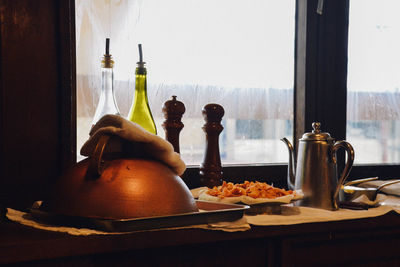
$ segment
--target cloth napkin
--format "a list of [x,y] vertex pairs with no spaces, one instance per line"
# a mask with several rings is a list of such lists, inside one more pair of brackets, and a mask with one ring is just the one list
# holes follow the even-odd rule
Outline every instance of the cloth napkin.
[[266,226],[269,225],[291,225],[295,224],[319,222],[335,221],[375,217],[383,215],[394,209],[392,207],[383,205],[378,207],[365,210],[356,210],[340,209],[336,211],[332,211],[321,209],[306,207],[286,206],[282,206],[281,214],[277,215],[270,214],[262,215],[256,215],[252,216],[248,215],[245,216],[250,225]]
[[400,197],[399,197],[392,195],[386,195],[385,199],[380,203],[381,205],[390,206],[394,210],[399,213],[400,213]]
[[122,152],[126,143],[132,144],[130,153],[133,155],[144,155],[154,158],[163,162],[173,170],[174,170],[177,175],[182,175],[187,167],[178,153],[174,152],[172,144],[160,137],[149,132],[137,124],[123,118],[123,117],[116,115],[105,115],[93,126],[89,134],[90,136],[88,140],[83,145],[80,152],[82,156],[91,156],[99,140],[102,135],[110,135],[119,138],[111,138],[106,147],[103,155],[107,155],[109,153]]
[[367,196],[362,194],[358,197],[355,199],[351,201],[353,202],[357,202],[366,204],[372,207],[377,205],[383,202],[388,197],[384,194],[377,194],[377,196],[375,200],[370,200]]

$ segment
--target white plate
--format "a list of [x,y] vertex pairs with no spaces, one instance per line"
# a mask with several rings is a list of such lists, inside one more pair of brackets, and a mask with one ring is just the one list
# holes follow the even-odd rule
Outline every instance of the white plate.
[[234,204],[237,203],[242,203],[248,205],[261,204],[266,203],[270,203],[275,205],[278,204],[288,204],[303,197],[303,193],[299,189],[293,194],[275,198],[253,198],[248,196],[244,196],[230,197],[221,198],[214,196],[212,196],[206,193],[208,188],[206,187],[197,188],[192,190],[192,195],[193,193],[194,198],[198,198],[200,200],[210,201],[217,202]]

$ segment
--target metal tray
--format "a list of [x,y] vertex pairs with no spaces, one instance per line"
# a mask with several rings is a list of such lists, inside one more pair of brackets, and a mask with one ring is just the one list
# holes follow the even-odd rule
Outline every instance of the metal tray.
[[[288,203],[280,202],[269,202],[253,204],[249,204],[249,209],[245,210],[245,214],[249,215],[268,214],[278,215],[282,213],[282,206],[292,204],[299,200],[300,199],[295,199],[297,200],[292,200]],[[238,204],[245,204],[243,203],[235,203]]]
[[179,227],[191,225],[214,223],[224,221],[234,221],[243,217],[245,210],[249,209],[249,206],[245,205],[220,203],[196,200],[199,212],[186,213],[164,216],[116,220],[110,219],[101,219],[66,215],[50,213],[42,211],[38,208],[32,208],[31,213],[34,219],[46,223],[54,225],[67,226],[100,230],[110,232],[126,232],[164,228]]

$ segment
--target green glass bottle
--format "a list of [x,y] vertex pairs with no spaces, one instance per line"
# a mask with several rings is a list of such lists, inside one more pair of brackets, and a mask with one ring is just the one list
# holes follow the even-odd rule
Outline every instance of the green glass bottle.
[[128,115],[129,120],[138,124],[151,133],[157,134],[157,130],[151,111],[148,101],[147,90],[147,70],[143,61],[142,47],[139,43],[139,63],[138,61],[135,73],[135,92],[131,108]]

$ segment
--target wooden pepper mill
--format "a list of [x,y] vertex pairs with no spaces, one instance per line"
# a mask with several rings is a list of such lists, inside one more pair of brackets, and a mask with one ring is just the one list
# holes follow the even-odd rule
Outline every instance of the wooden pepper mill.
[[204,118],[206,122],[202,129],[206,135],[206,142],[204,158],[203,162],[200,167],[200,182],[204,185],[208,187],[218,186],[218,185],[222,184],[222,169],[219,148],[219,134],[223,131],[223,126],[221,125],[221,121],[224,114],[224,110],[223,107],[217,104],[208,104],[203,107],[202,113]]
[[170,142],[173,146],[175,152],[180,153],[179,136],[180,132],[184,126],[184,125],[181,121],[182,116],[185,111],[185,105],[181,102],[176,100],[176,96],[174,95],[171,100],[166,101],[162,107],[162,111],[166,120],[163,122],[162,126],[165,132],[165,139]]

